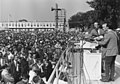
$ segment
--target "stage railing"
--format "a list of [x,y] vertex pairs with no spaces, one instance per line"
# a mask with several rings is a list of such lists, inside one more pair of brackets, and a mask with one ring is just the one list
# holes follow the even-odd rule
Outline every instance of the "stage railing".
[[58,83],[59,79],[60,75],[61,75],[61,71],[59,71],[59,70],[61,63],[64,64],[66,57],[65,56],[66,50],[67,52],[69,48],[67,47],[62,53],[53,71],[47,82],[47,84],[53,84],[53,83],[56,77],[57,84],[60,84]]

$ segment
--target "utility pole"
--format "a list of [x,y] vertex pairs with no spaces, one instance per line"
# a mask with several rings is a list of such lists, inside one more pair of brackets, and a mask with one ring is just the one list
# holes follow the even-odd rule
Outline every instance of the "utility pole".
[[63,8],[64,12],[64,23],[63,30],[65,33],[66,27],[66,10],[64,9]]
[[58,27],[58,19],[59,21],[58,15],[58,11],[62,11],[60,10],[62,9],[58,8],[58,4],[56,2],[56,8],[51,8],[51,11],[55,11],[55,24],[56,22],[55,28],[57,31]]
[[56,4],[56,12],[55,10],[56,14],[55,19],[56,25],[56,29],[58,29],[58,4]]

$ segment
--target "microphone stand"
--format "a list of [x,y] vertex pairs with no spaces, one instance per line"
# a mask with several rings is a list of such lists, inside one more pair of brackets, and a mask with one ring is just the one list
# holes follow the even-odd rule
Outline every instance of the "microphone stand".
[[84,75],[83,66],[83,62],[84,56],[83,58],[84,51],[83,47],[84,45],[84,41],[83,43],[84,39],[83,34],[80,40],[82,41],[82,45],[80,45],[80,52],[79,50],[80,54],[80,73],[79,84],[82,84],[82,80]]

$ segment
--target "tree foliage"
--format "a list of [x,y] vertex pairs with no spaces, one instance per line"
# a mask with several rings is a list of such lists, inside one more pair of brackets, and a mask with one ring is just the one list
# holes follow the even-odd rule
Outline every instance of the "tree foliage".
[[91,11],[88,11],[84,13],[79,12],[79,13],[76,14],[71,17],[70,16],[69,23],[70,28],[81,27],[90,25],[92,23],[97,20],[97,15],[95,11],[93,10],[89,10]]
[[80,22],[81,16],[83,13],[81,12],[78,13],[70,17],[70,19],[68,20],[70,28],[73,28],[81,26]]
[[77,27],[86,26],[96,21],[99,22],[109,22],[113,28],[117,28],[118,27],[118,23],[120,20],[120,0],[95,0],[87,2],[90,6],[90,7],[94,9],[95,10],[86,11],[88,12],[82,13],[80,12],[70,17],[69,22],[70,27]]
[[90,7],[94,8],[94,10],[97,14],[98,16],[97,17],[99,21],[102,21],[109,22],[113,28],[117,28],[117,24],[120,17],[120,0],[92,0],[94,1],[87,2],[90,6]]

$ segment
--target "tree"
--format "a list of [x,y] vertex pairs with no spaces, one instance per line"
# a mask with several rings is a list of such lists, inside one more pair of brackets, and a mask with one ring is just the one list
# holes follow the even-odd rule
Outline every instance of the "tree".
[[109,22],[114,29],[117,28],[118,24],[118,20],[120,19],[120,0],[95,0],[87,2],[90,6],[90,7],[94,8],[94,9],[97,14],[97,18],[100,22],[101,21]]
[[81,27],[80,22],[80,18],[83,13],[82,12],[78,12],[78,13],[70,17],[70,19],[68,20],[70,28],[72,28]]
[[97,15],[95,11],[93,10],[89,10],[91,11],[88,11],[84,13],[79,12],[76,14],[70,17],[69,22],[69,24],[70,28],[74,28],[78,27],[82,28],[80,27],[88,26],[93,23],[93,22],[97,20]]

